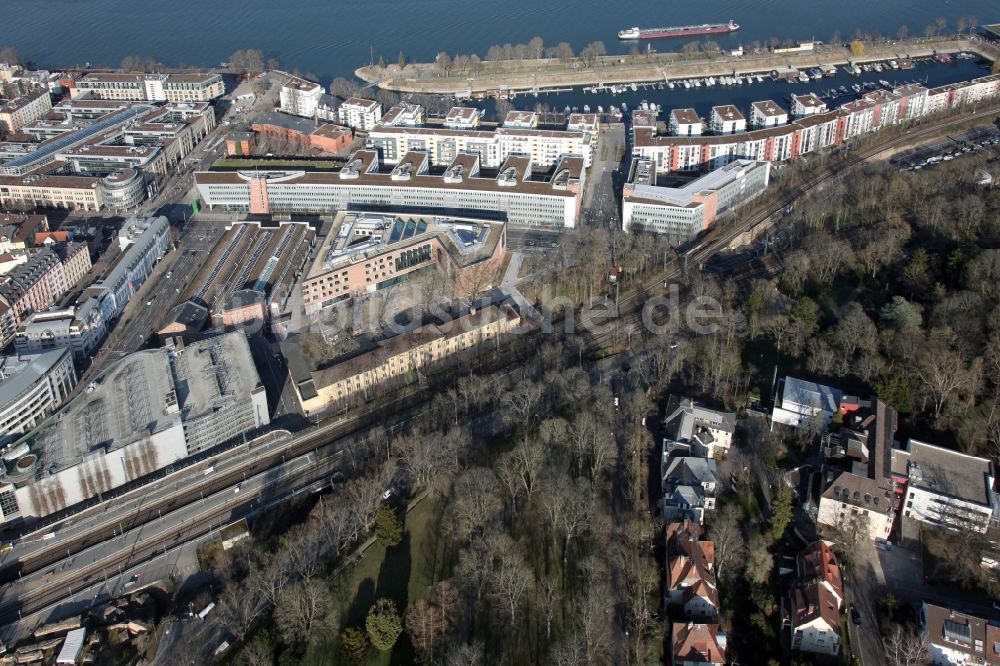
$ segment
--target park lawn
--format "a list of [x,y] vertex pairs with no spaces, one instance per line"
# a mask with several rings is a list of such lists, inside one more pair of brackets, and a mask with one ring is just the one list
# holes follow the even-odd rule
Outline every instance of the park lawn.
[[[439,519],[437,498],[429,495],[406,516],[403,542],[388,551],[377,541],[365,552],[358,564],[346,570],[331,583],[334,608],[340,620],[341,629],[352,626],[363,628],[368,610],[378,597],[389,597],[395,601],[401,614],[415,601],[424,597],[428,586],[435,581],[435,568],[440,560],[438,535]],[[384,653],[371,649],[368,664],[384,666],[414,662],[413,650],[404,631],[392,652]],[[336,635],[317,646],[306,662],[310,664],[335,664]]]

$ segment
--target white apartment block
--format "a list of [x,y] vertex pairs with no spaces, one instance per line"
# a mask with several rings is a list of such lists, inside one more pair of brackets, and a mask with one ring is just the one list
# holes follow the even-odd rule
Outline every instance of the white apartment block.
[[293,115],[312,118],[316,116],[318,107],[325,90],[319,84],[296,77],[291,77],[282,87],[279,94],[280,107],[282,112]]
[[814,93],[792,95],[792,115],[797,118],[803,117],[820,113],[825,113],[828,109],[826,103]]
[[382,119],[382,106],[378,101],[353,97],[344,101],[338,109],[339,120],[341,124],[363,131],[368,131],[374,128]]
[[679,136],[694,136],[701,135],[704,130],[704,124],[701,118],[693,108],[684,108],[671,110],[669,125],[669,130],[672,135]]
[[444,120],[444,127],[451,129],[474,129],[479,126],[483,111],[473,107],[456,107],[450,109]]
[[751,108],[751,113],[750,124],[752,128],[757,129],[787,124],[788,120],[788,115],[787,111],[772,101],[768,100],[753,102]]
[[720,105],[712,108],[710,126],[713,133],[720,134],[730,134],[746,131],[746,119],[739,109],[733,105]]

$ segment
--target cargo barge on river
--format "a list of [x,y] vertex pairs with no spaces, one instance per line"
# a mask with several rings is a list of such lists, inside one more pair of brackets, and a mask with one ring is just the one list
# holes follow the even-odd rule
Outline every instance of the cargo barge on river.
[[697,36],[715,34],[724,34],[739,30],[740,25],[731,20],[726,23],[708,24],[646,29],[634,27],[619,31],[618,38],[624,40],[649,39]]

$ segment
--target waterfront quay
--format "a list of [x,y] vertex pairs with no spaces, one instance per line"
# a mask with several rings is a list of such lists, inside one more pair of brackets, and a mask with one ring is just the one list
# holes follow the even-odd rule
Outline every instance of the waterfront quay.
[[446,76],[432,63],[409,64],[401,70],[393,64],[385,68],[366,66],[355,70],[356,77],[383,89],[401,92],[467,96],[499,94],[503,92],[561,89],[599,84],[618,84],[679,81],[686,79],[768,73],[789,68],[800,69],[903,59],[925,58],[942,53],[970,52],[991,61],[1000,56],[1000,50],[995,43],[973,36],[936,39],[918,39],[890,42],[864,43],[863,53],[854,56],[849,47],[816,44],[808,51],[735,55],[725,51],[713,55],[672,52],[599,57],[588,67],[580,58],[567,62],[556,59],[525,60],[483,63],[481,71],[471,74],[467,71]]

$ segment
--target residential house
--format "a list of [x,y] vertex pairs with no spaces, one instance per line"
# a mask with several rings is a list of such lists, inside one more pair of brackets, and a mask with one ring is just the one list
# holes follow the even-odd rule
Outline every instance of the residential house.
[[723,666],[726,662],[726,636],[718,624],[699,624],[691,622],[685,623],[678,622],[673,624],[671,634],[671,665],[676,666]]
[[829,589],[820,584],[814,582],[805,584],[794,589],[791,594],[789,612],[789,618],[791,634],[791,646],[792,650],[835,656],[840,652],[840,601]]
[[930,663],[942,666],[966,666],[986,664],[986,655],[987,623],[984,619],[951,609],[925,603],[921,607],[918,617],[919,631],[927,641]]
[[699,523],[703,521],[705,511],[714,509],[717,490],[719,484],[715,460],[695,457],[673,457],[663,461],[667,468],[663,470],[662,480],[664,493],[663,500],[663,520],[680,520],[689,518]]
[[736,413],[713,410],[697,404],[690,399],[672,395],[668,401],[664,421],[665,436],[663,446],[665,455],[668,450],[672,453],[680,451],[696,456],[714,458],[718,453],[725,454],[730,448],[736,424]]
[[700,538],[704,532],[690,520],[667,525],[667,586],[666,597],[667,603],[680,606],[686,617],[713,620],[717,617],[719,608],[719,597],[716,585],[716,574],[714,568],[714,542]]

